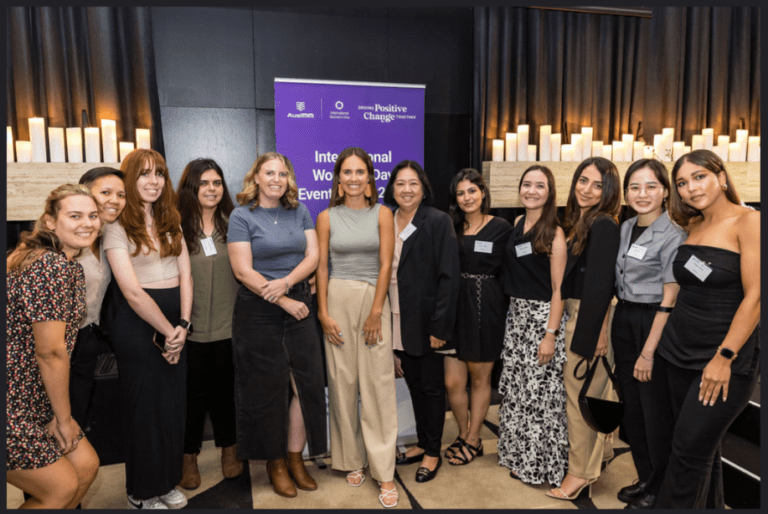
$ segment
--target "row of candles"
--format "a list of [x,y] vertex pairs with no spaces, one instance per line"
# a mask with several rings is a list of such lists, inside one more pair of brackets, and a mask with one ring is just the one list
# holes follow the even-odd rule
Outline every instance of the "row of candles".
[[[83,131],[85,144],[85,162],[103,163],[114,163],[121,162],[127,154],[134,150],[134,142],[117,142],[115,120],[101,119],[101,132],[98,127],[87,127],[83,129],[79,127],[62,128],[58,127],[48,127],[48,143],[50,151],[50,160],[46,150],[46,132],[43,118],[29,118],[30,141],[16,140],[14,145],[12,127],[7,126],[7,162],[62,162],[79,163],[83,162]],[[150,129],[136,129],[136,148],[150,148]],[[65,132],[66,134],[66,160],[65,157]]]
[[661,134],[654,135],[652,146],[640,141],[635,141],[633,134],[622,134],[622,140],[607,145],[600,141],[593,141],[593,127],[582,127],[581,133],[572,134],[570,144],[561,144],[561,134],[551,134],[551,125],[544,125],[540,127],[539,145],[529,144],[529,125],[518,125],[516,133],[506,133],[505,139],[493,139],[492,161],[536,161],[537,149],[539,153],[539,161],[580,161],[591,156],[600,156],[618,162],[629,162],[643,158],[656,158],[662,161],[669,162],[676,160],[684,154],[697,149],[708,149],[714,151],[723,161],[760,162],[760,136],[749,136],[748,130],[737,130],[736,142],[731,142],[729,135],[719,135],[714,145],[714,129],[708,128],[703,129],[701,134],[693,135],[691,145],[687,145],[682,141],[674,141],[674,128],[664,128]]

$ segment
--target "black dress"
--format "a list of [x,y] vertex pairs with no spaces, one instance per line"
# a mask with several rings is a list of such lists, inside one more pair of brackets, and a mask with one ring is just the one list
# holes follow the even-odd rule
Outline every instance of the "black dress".
[[461,283],[455,335],[456,355],[460,360],[478,362],[492,362],[500,359],[503,342],[507,305],[503,291],[500,274],[504,257],[505,248],[512,231],[511,225],[504,219],[494,216],[476,235],[464,236],[459,248],[460,256]]

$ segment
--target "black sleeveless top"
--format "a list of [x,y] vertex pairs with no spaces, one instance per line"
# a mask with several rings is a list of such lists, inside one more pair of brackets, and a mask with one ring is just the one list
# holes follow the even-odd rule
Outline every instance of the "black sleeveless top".
[[[675,307],[666,324],[657,350],[665,359],[681,368],[702,370],[714,356],[717,349],[722,343],[730,327],[737,309],[744,298],[740,266],[740,254],[729,250],[708,246],[684,244],[679,247],[673,265],[674,276],[681,288],[678,294]],[[738,355],[731,365],[731,373],[741,375],[751,374],[759,363],[759,344],[759,324],[739,351]],[[693,255],[713,270],[703,282],[684,266]]]
[[[550,302],[552,295],[550,264],[550,259],[548,255],[533,252],[532,231],[524,234],[525,214],[514,227],[505,249],[503,274],[502,272],[504,294],[515,298]],[[526,245],[520,249],[525,254],[529,249],[532,253],[526,255],[518,256],[517,246]]]

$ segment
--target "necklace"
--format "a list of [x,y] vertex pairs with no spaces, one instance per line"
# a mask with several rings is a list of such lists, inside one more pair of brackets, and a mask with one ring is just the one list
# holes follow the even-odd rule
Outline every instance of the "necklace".
[[[276,226],[280,211],[280,206],[278,206],[277,209],[277,215],[273,218],[273,222]],[[264,209],[270,217],[271,219],[271,215]]]

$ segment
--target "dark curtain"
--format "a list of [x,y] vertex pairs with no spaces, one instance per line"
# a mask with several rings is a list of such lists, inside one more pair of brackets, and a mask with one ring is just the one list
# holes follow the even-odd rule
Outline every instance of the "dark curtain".
[[135,141],[135,128],[150,128],[152,148],[164,154],[155,70],[149,7],[9,7],[7,11],[7,124],[13,128],[15,139],[29,140],[28,117],[45,117],[47,127],[100,126],[101,118],[116,119],[118,141]]
[[483,160],[490,160],[493,138],[503,139],[505,132],[516,132],[519,124],[530,124],[530,142],[538,145],[539,126],[551,124],[553,133],[562,133],[562,143],[569,143],[571,134],[580,132],[582,126],[593,126],[593,139],[609,143],[628,132],[652,142],[652,136],[666,127],[676,127],[676,139],[682,137],[690,143],[691,135],[706,127],[715,128],[715,135],[729,133],[735,140],[735,129],[745,127],[754,135],[759,135],[759,23],[759,8],[725,8],[695,7],[653,8],[651,18],[516,7],[475,7],[475,61],[471,156],[473,165],[479,169]]

